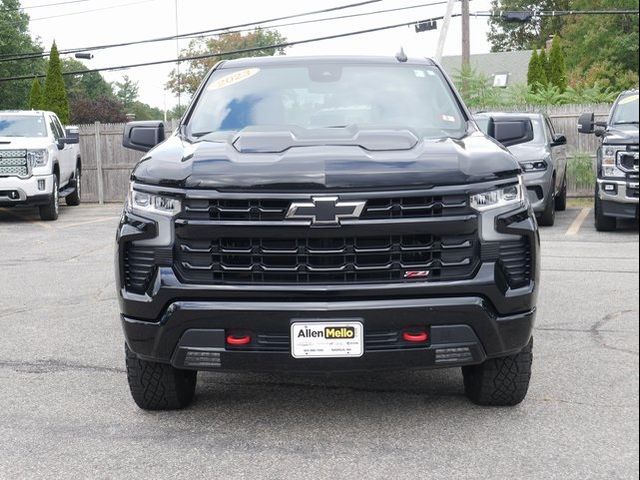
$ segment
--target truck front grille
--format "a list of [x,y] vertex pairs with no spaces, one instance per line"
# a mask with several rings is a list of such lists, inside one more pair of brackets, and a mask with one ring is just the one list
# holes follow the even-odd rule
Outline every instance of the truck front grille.
[[[259,199],[216,199],[206,200],[190,199],[186,200],[181,218],[193,220],[234,221],[284,221],[292,201],[278,198],[269,200]],[[420,218],[439,217],[445,215],[457,215],[471,213],[467,196],[393,196],[369,199],[360,219],[369,220],[397,218]]]
[[225,283],[280,284],[398,282],[451,280],[469,278],[475,271],[479,263],[477,235],[475,234],[443,236],[413,234],[318,238],[309,237],[287,238],[280,235],[249,238],[223,237],[211,240],[177,239],[174,265],[184,281],[188,283],[208,284]]
[[0,177],[14,176],[23,177],[28,176],[29,172],[27,160],[27,150],[0,150]]

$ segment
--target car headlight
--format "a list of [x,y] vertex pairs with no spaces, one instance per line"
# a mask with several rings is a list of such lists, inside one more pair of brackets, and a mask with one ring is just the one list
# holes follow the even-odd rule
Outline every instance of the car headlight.
[[48,162],[49,157],[48,150],[44,149],[39,149],[35,150],[27,150],[27,157],[29,165],[33,168],[38,167],[46,166]]
[[534,162],[526,162],[521,164],[522,167],[525,172],[535,172],[546,171],[548,167],[547,163],[544,161],[538,161]]
[[510,206],[515,206],[523,205],[525,201],[525,189],[522,176],[518,176],[518,184],[511,185],[479,194],[471,195],[471,207],[480,212],[488,210]]
[[617,149],[610,147],[604,147],[602,157],[602,173],[604,177],[614,177],[623,178],[627,175],[623,171],[618,168],[617,163]]
[[127,208],[134,213],[153,213],[170,216],[174,216],[181,211],[181,203],[179,199],[162,195],[151,194],[146,192],[135,190],[133,183],[130,186],[127,202]]

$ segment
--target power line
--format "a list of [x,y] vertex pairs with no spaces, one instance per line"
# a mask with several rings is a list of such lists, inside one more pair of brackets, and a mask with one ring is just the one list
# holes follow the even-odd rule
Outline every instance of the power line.
[[[378,3],[383,0],[368,0],[349,4],[307,12],[251,22],[229,26],[177,35],[168,36],[129,42],[125,42],[88,47],[60,50],[59,54],[70,54],[87,51],[101,50],[104,49],[174,40],[178,38],[189,38],[194,36],[217,32],[219,33],[227,31],[270,23],[326,13],[364,6],[374,3]],[[34,58],[42,58],[48,56],[50,52],[30,52],[22,54],[9,54],[12,56],[4,58],[0,58],[0,62],[4,61]]]
[[143,0],[141,1],[133,2],[129,2],[125,4],[113,5],[111,6],[92,9],[55,15],[44,17],[34,18],[30,19],[31,22],[59,18],[78,15],[84,14],[115,9],[120,8],[127,7],[140,4],[149,3],[157,0]]
[[0,12],[12,12],[25,10],[30,9],[35,9],[48,7],[66,5],[70,4],[85,3],[89,1],[94,1],[92,0],[70,0],[66,1],[39,5],[14,8],[6,8],[0,9]]
[[[277,49],[286,48],[298,45],[306,44],[360,35],[410,26],[429,21],[439,21],[445,17],[439,16],[424,20],[407,22],[332,35],[308,39],[265,46],[207,54],[177,59],[164,60],[117,66],[99,68],[63,73],[64,76],[81,75],[109,71],[124,70],[134,68],[162,65],[171,63],[200,60],[223,56],[250,53],[267,49]],[[613,11],[589,11],[571,12],[571,14],[602,14],[602,12],[608,12],[604,14],[630,15],[628,14],[639,15],[639,11],[627,10]],[[35,78],[45,78],[44,74],[38,75],[30,75],[0,78],[0,83],[14,81],[31,80]],[[470,15],[477,17],[491,17],[500,16],[502,12],[477,12]],[[541,12],[543,16],[552,15],[570,14],[566,11],[564,12]],[[453,17],[461,17],[459,13]]]
[[[286,48],[299,45],[349,37],[415,25],[416,21],[378,27],[338,34],[296,41],[288,42],[266,46],[256,47],[231,51],[220,52],[177,59],[164,60],[109,67],[98,68],[72,72],[63,73],[64,76],[69,76],[108,71],[154,66],[165,64],[176,63],[179,59],[181,62],[208,59],[223,56],[250,53],[267,49],[277,49]],[[47,75],[28,75],[24,76],[0,78],[0,83],[11,81],[27,80],[31,80],[35,78],[43,78]],[[443,17],[436,17],[431,20],[441,20]]]

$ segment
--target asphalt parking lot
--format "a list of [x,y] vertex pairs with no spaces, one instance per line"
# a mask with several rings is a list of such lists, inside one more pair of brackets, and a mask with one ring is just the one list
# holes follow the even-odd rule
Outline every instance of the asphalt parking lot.
[[534,353],[534,372],[529,397],[521,406],[511,409],[479,408],[464,398],[459,370],[321,378],[260,375],[200,374],[197,401],[191,409],[175,413],[143,413],[130,400],[123,364],[123,343],[114,288],[113,261],[114,237],[120,206],[63,208],[58,223],[40,223],[34,213],[0,210],[0,479],[9,478],[425,478],[542,478],[547,479],[638,478],[639,239],[637,226],[627,225],[619,232],[604,234],[595,231],[589,210],[572,209],[560,214],[555,228],[542,230],[543,268]]

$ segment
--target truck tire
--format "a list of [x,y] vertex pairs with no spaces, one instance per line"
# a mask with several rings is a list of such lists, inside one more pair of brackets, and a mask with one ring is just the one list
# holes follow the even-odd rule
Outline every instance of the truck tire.
[[566,174],[565,174],[560,194],[556,197],[555,202],[555,207],[556,211],[562,212],[566,211],[567,205],[567,193],[568,189],[567,180]]
[[59,182],[58,177],[54,174],[53,181],[53,192],[50,200],[48,204],[39,207],[39,214],[42,221],[54,221],[58,219],[59,213]]
[[141,409],[154,411],[183,409],[190,405],[194,399],[197,380],[197,371],[190,371],[178,370],[170,365],[146,361],[139,358],[125,345],[127,375],[131,393],[135,402]]
[[615,217],[611,217],[603,215],[602,211],[601,202],[598,191],[596,191],[595,208],[595,226],[597,231],[602,232],[608,232],[615,231],[617,227],[617,221]]
[[482,406],[514,406],[520,404],[526,397],[530,381],[533,356],[532,352],[533,340],[518,354],[488,360],[481,365],[464,367],[463,371],[465,392],[468,398],[475,403]]
[[551,227],[555,225],[556,216],[555,201],[554,196],[551,191],[549,197],[545,206],[545,210],[540,217],[539,221],[539,225],[546,227]]
[[82,182],[82,173],[81,168],[77,165],[74,175],[73,180],[75,183],[75,190],[65,198],[67,206],[78,206],[81,204]]

